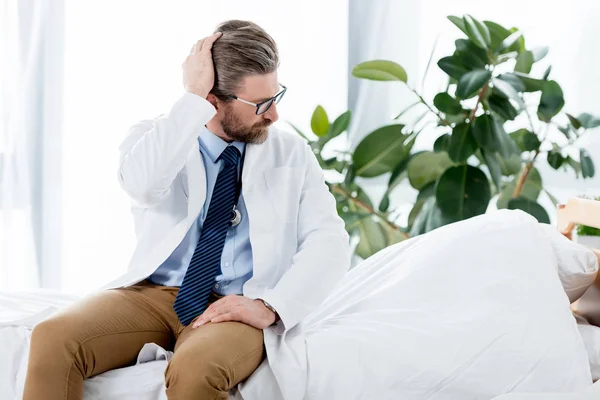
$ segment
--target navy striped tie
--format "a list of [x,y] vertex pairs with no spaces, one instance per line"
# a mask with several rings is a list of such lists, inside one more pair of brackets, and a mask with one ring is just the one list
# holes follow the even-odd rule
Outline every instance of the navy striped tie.
[[186,326],[206,309],[209,297],[216,277],[220,271],[221,258],[226,237],[226,233],[230,223],[236,195],[237,175],[237,168],[241,153],[233,146],[228,146],[219,157],[225,164],[218,175],[206,218],[196,247],[177,296],[173,307],[182,324]]

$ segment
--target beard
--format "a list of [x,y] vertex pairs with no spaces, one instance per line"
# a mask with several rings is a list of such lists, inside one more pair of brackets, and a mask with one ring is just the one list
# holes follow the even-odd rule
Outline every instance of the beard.
[[221,122],[222,129],[227,136],[236,141],[252,144],[260,144],[264,143],[268,135],[268,127],[273,123],[268,120],[262,120],[261,122],[248,126],[242,122],[242,120],[232,110],[228,110],[225,114]]

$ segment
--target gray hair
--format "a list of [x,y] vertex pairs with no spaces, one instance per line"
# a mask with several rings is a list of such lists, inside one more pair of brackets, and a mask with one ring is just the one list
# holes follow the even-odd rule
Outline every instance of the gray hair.
[[243,79],[247,76],[268,74],[276,71],[279,65],[279,57],[276,43],[266,31],[253,22],[240,20],[230,20],[222,23],[216,28],[215,32],[223,32],[222,36],[213,44],[212,55],[215,68],[215,83],[211,93],[223,101],[231,100],[230,96],[235,94],[241,87]]

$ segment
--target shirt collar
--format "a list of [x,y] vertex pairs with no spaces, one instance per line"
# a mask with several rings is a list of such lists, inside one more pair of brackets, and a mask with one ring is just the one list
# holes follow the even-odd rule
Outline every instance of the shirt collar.
[[[203,127],[200,132],[198,137],[199,143],[202,149],[206,152],[213,163],[217,162],[218,158],[221,154],[230,144],[211,132],[205,127]],[[240,151],[240,154],[243,154],[245,147],[245,143],[237,141],[230,143],[234,146]]]

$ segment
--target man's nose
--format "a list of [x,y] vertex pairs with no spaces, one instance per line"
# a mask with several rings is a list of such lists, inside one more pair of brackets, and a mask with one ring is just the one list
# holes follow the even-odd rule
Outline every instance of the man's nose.
[[263,114],[263,118],[267,119],[274,123],[279,119],[279,116],[277,111],[277,107],[276,103],[273,103],[269,109],[268,111]]

